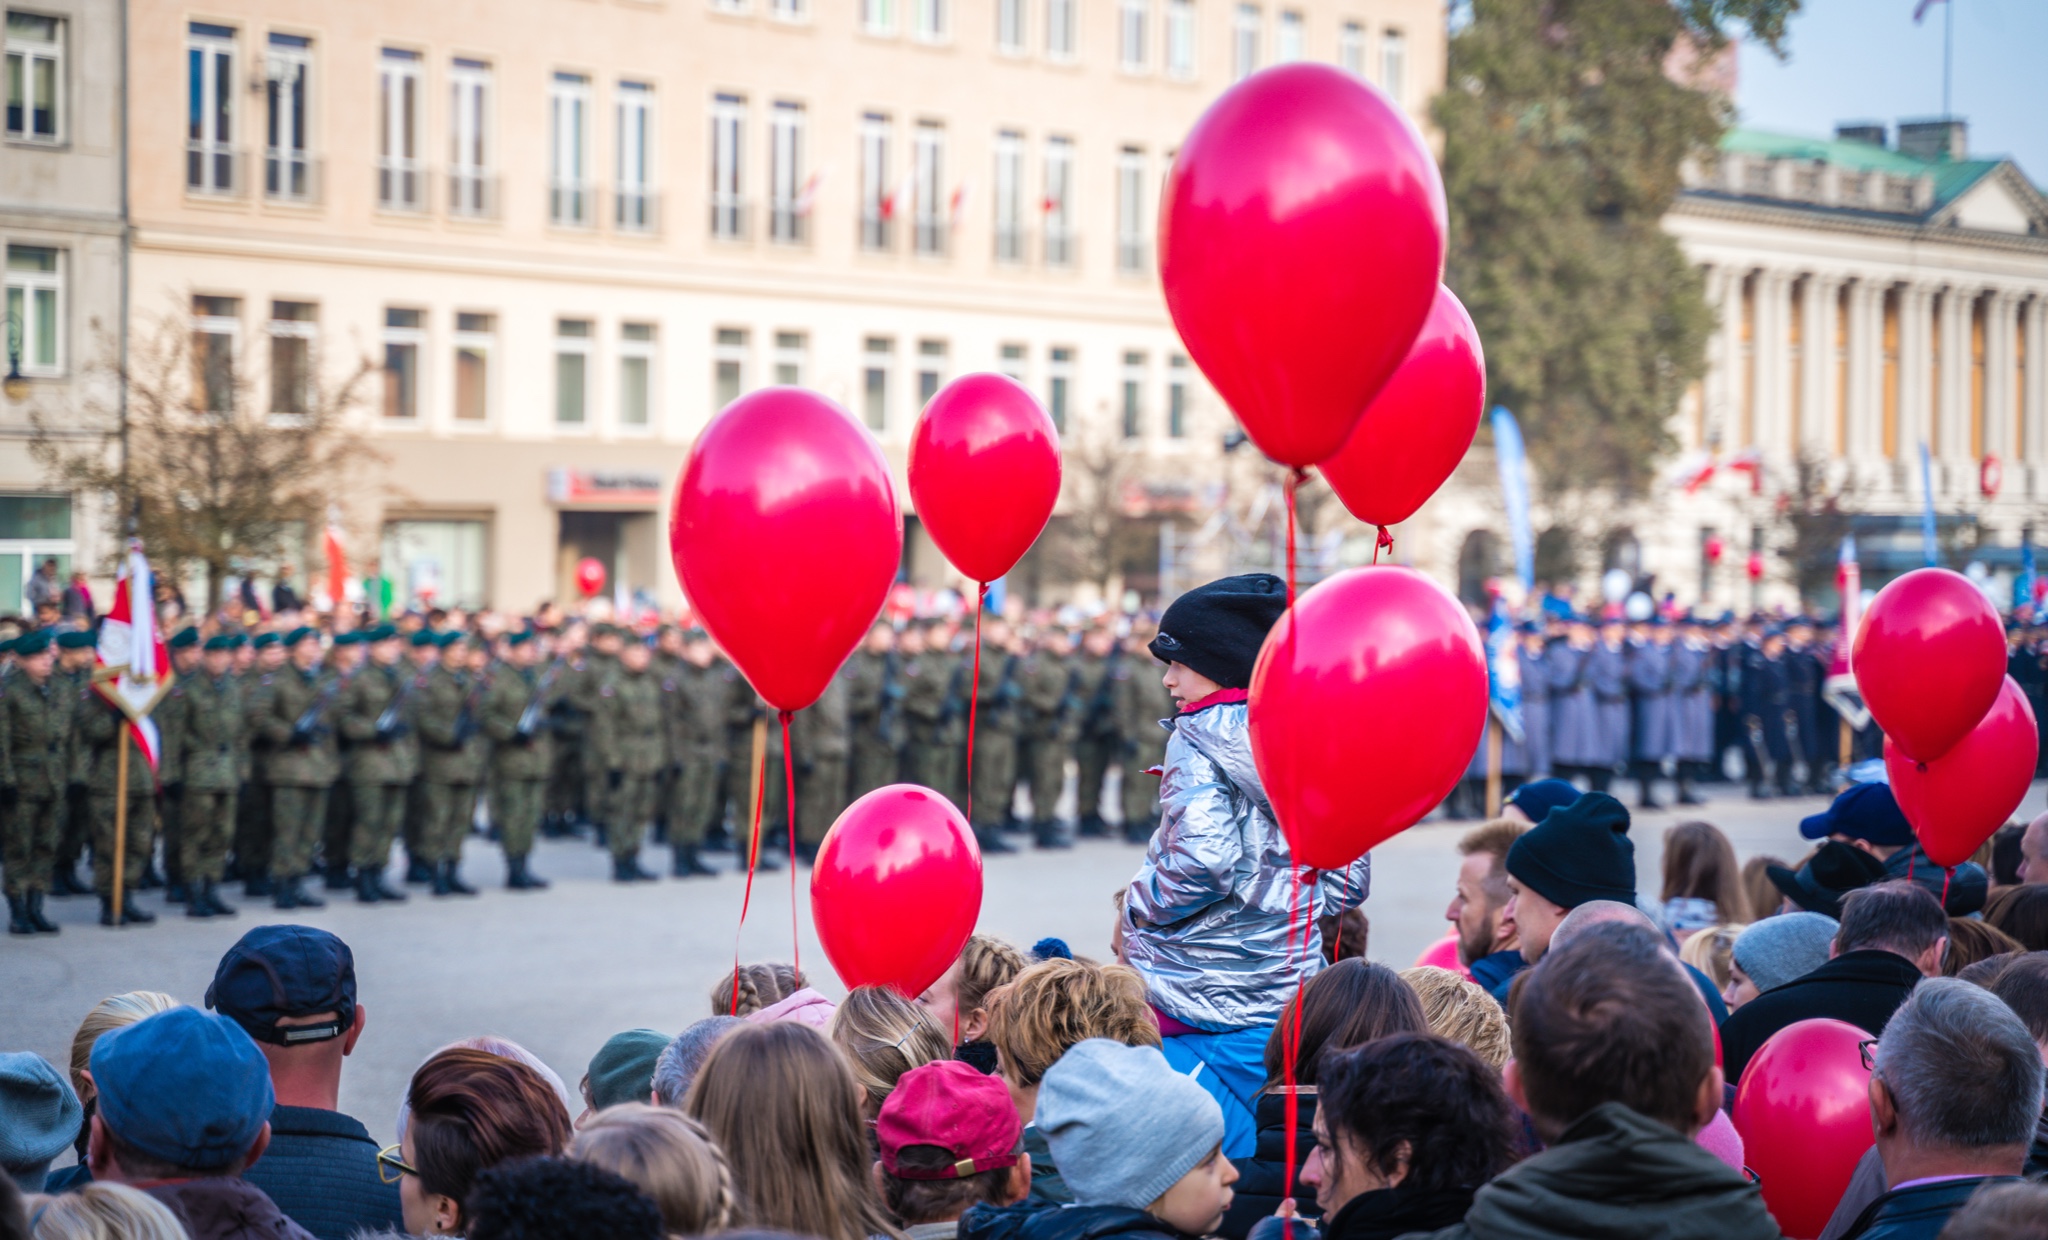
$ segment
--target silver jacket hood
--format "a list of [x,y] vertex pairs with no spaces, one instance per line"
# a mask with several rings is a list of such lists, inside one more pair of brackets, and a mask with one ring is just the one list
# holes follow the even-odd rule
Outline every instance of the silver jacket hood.
[[1146,979],[1152,1001],[1160,1011],[1192,1027],[1219,1032],[1275,1023],[1297,984],[1324,966],[1315,918],[1361,905],[1370,891],[1370,854],[1343,870],[1319,872],[1301,891],[1309,941],[1288,954],[1290,853],[1252,759],[1246,703],[1236,701],[1181,715],[1171,720],[1161,792],[1161,822],[1126,896],[1125,947],[1128,960]]

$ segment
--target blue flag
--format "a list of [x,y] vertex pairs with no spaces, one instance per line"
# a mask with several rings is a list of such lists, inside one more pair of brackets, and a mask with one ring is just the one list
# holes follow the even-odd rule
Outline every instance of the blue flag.
[[1521,695],[1518,647],[1514,625],[1502,600],[1497,596],[1487,621],[1486,640],[1489,686],[1489,709],[1507,736],[1519,744],[1525,737],[1520,705]]
[[2015,609],[2033,604],[2036,585],[2036,560],[2033,546],[2030,540],[2022,544],[2021,552],[2020,569],[2014,580],[2013,589],[2013,607]]
[[1919,446],[1920,468],[1923,491],[1922,531],[1924,559],[1927,566],[1938,566],[1940,561],[1937,536],[1933,489],[1931,479],[1931,462],[1928,444],[1923,439]]
[[1491,413],[1497,460],[1517,574],[1525,593],[1533,589],[1533,537],[1530,524],[1530,490],[1527,460],[1522,436],[1516,418],[1504,406],[1496,406]]

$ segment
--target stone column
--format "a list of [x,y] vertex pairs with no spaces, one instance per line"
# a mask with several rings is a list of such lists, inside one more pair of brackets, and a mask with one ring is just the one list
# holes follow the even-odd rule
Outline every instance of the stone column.
[[1871,279],[1858,279],[1851,287],[1847,310],[1849,315],[1848,413],[1845,437],[1846,453],[1859,472],[1882,456],[1882,375],[1881,336],[1882,286]]
[[1741,360],[1741,289],[1744,272],[1734,265],[1724,264],[1714,268],[1709,286],[1720,319],[1710,347],[1710,370],[1705,392],[1707,406],[1704,419],[1707,441],[1724,454],[1736,450],[1740,430],[1742,365]]
[[1803,304],[1805,341],[1802,370],[1796,381],[1799,385],[1802,413],[1799,440],[1794,446],[1796,452],[1835,456],[1834,437],[1837,371],[1835,347],[1839,293],[1843,278],[1833,273],[1817,273],[1807,278]]
[[1791,430],[1792,358],[1790,342],[1792,309],[1791,294],[1796,275],[1783,269],[1767,269],[1759,274],[1757,292],[1757,320],[1754,338],[1757,361],[1756,443],[1762,455],[1776,468],[1789,468],[1793,449]]
[[1968,473],[1974,486],[1975,461],[1970,454],[1970,424],[1972,416],[1970,385],[1972,359],[1971,342],[1971,310],[1977,290],[1966,286],[1952,286],[1943,294],[1939,309],[1942,318],[1940,403],[1936,416],[1937,438],[1931,443],[1937,460],[1947,465],[1950,476],[1959,480]]
[[1931,442],[1931,410],[1930,389],[1933,366],[1931,321],[1937,289],[1928,284],[1910,283],[1899,289],[1898,376],[1898,458],[1917,477],[1917,446],[1924,440]]
[[2015,350],[2014,345],[2018,304],[2017,294],[2004,290],[1993,290],[1986,304],[1986,364],[1984,452],[1998,457],[2005,471],[2005,484],[2001,494],[2012,494],[2015,485],[2021,483],[2020,471],[2016,470],[2017,391],[2014,379]]
[[2030,494],[2036,499],[2048,497],[2048,294],[2037,292],[2024,307],[2026,338],[2026,371],[2020,395],[2020,413],[2024,453],[2031,482]]

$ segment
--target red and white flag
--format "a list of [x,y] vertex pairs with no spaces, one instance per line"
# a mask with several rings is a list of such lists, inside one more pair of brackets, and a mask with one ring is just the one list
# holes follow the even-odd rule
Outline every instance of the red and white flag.
[[343,532],[340,526],[338,511],[330,511],[324,535],[324,552],[327,568],[327,588],[331,606],[339,610],[345,603],[349,579]]
[[112,605],[99,626],[93,687],[126,716],[135,739],[146,756],[153,775],[157,768],[161,752],[160,732],[149,714],[174,681],[166,646],[155,622],[153,577],[139,540],[131,539],[118,572]]

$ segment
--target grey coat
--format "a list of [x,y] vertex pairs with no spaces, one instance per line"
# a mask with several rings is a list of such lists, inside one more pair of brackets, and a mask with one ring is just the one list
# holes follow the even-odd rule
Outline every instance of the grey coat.
[[1632,725],[1627,671],[1628,649],[1626,645],[1610,648],[1603,643],[1595,645],[1588,654],[1585,678],[1592,688],[1595,699],[1598,759],[1590,764],[1610,767],[1627,761],[1629,755]]
[[1627,646],[1627,676],[1632,698],[1634,730],[1630,758],[1640,762],[1657,763],[1673,754],[1675,746],[1675,724],[1671,686],[1671,648],[1653,643],[1640,643]]
[[1562,642],[1552,645],[1545,661],[1550,667],[1552,714],[1552,761],[1559,766],[1602,767],[1612,765],[1612,750],[1602,746],[1598,714],[1588,670],[1592,651],[1582,651]]
[[1714,757],[1714,710],[1711,679],[1714,650],[1704,644],[1694,646],[1682,640],[1671,646],[1671,676],[1674,728],[1673,753],[1681,761],[1708,762]]
[[1552,758],[1551,730],[1552,726],[1550,652],[1548,646],[1542,653],[1532,654],[1525,648],[1519,653],[1521,676],[1521,700],[1527,773],[1530,778],[1540,778],[1550,773]]

